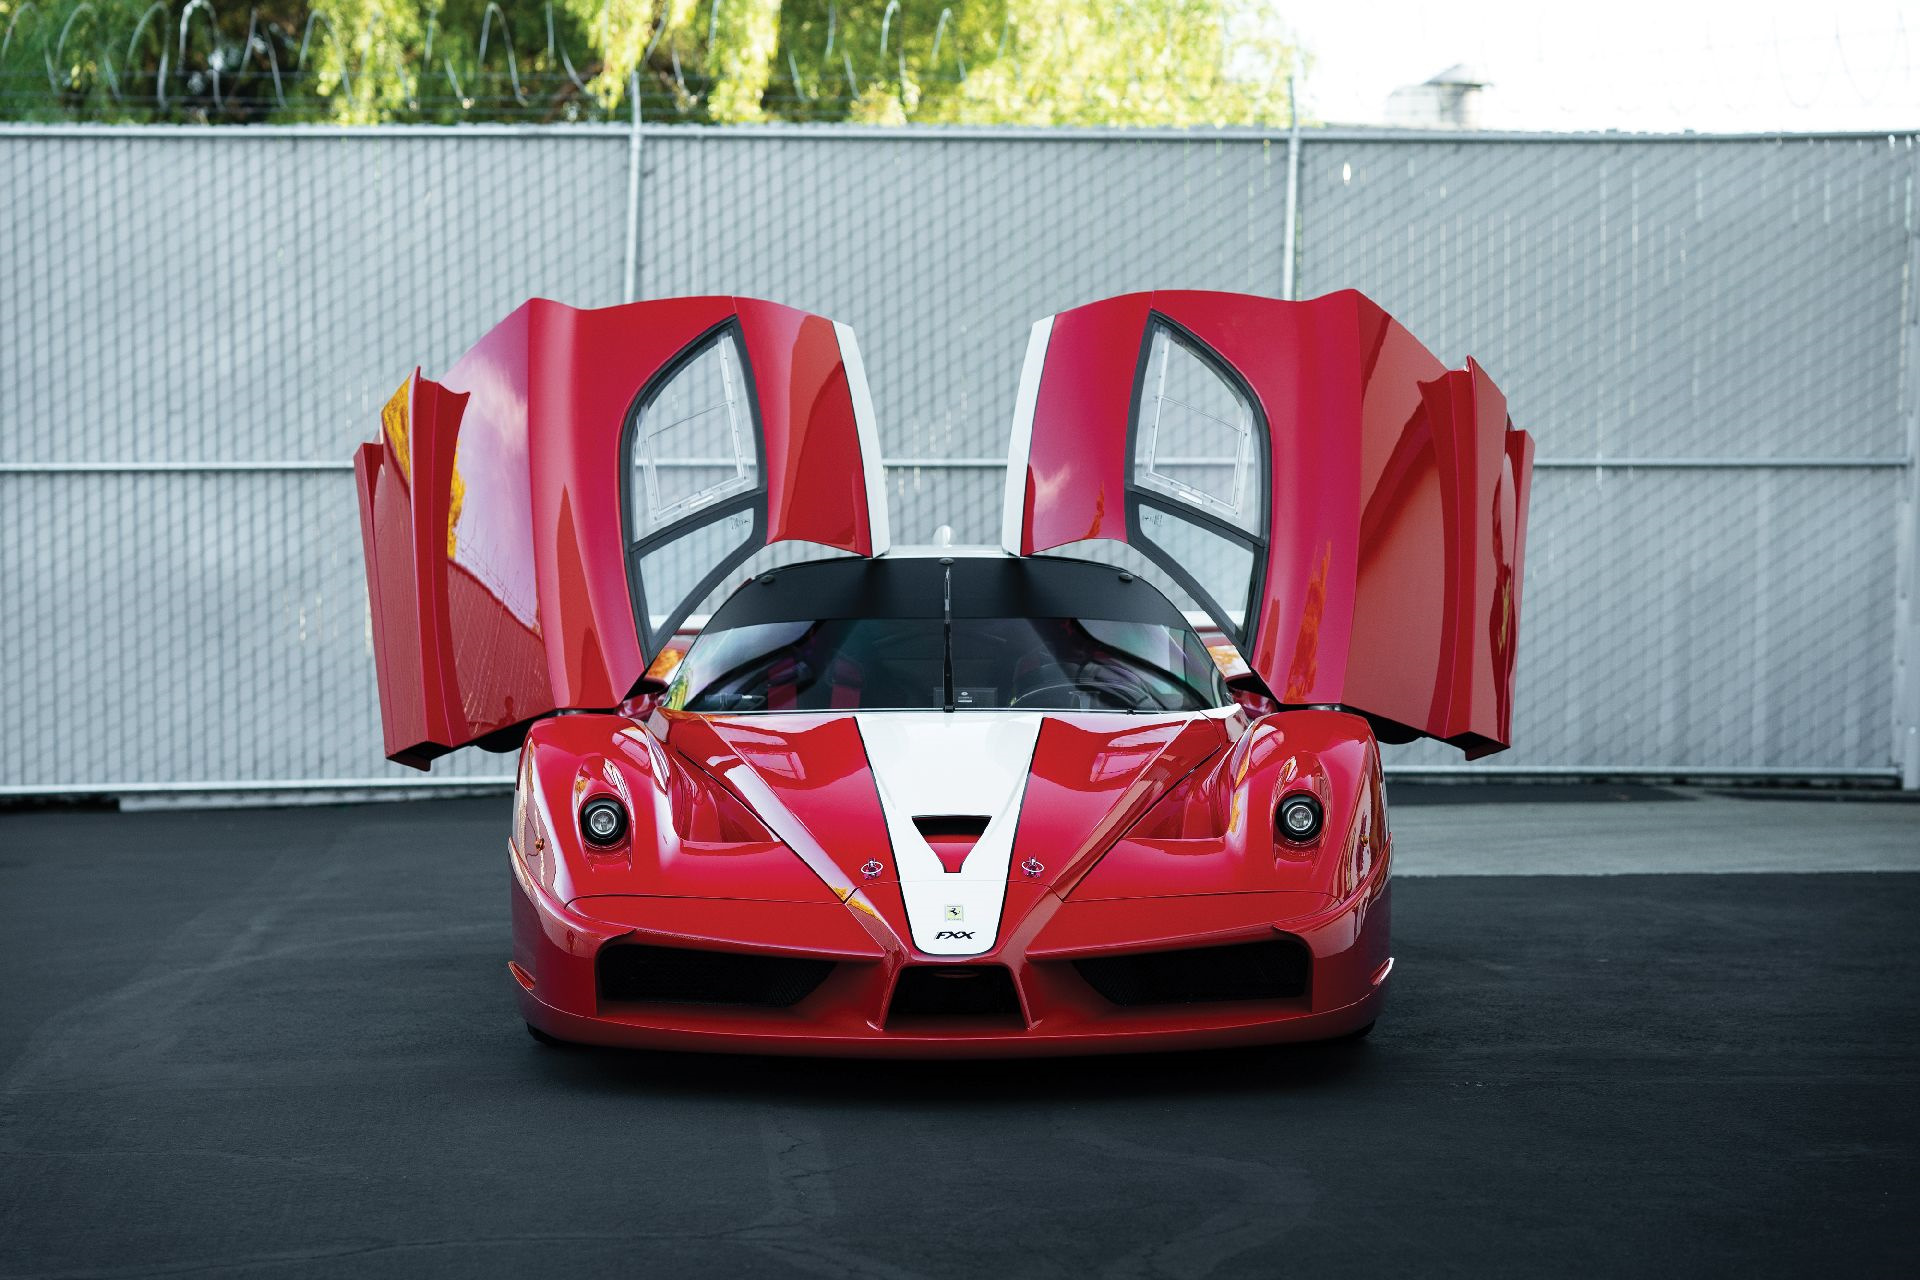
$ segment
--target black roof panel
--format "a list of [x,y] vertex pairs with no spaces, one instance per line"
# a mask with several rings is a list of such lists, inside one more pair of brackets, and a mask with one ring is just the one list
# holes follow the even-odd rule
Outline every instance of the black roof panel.
[[1156,623],[1186,630],[1185,617],[1155,587],[1119,568],[1060,557],[957,556],[950,558],[930,556],[831,559],[770,570],[741,587],[718,608],[705,629],[711,631],[765,623],[875,617],[941,618],[951,571],[952,614],[957,618],[1016,617],[1060,617]]

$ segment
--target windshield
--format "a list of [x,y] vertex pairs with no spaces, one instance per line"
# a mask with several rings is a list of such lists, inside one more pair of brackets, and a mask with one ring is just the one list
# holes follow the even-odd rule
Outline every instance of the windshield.
[[716,713],[898,709],[1005,709],[1153,712],[1203,710],[1229,701],[1217,666],[1190,628],[1170,624],[1061,617],[869,617],[757,623],[707,631],[697,639],[678,668],[664,702],[671,708]]

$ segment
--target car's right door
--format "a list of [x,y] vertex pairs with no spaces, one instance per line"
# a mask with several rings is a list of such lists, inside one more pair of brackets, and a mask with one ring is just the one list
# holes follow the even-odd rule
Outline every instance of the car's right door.
[[1477,364],[1450,371],[1380,308],[1352,290],[1301,303],[1222,293],[1160,291],[1109,298],[1036,323],[1016,399],[1003,530],[1004,549],[1027,556],[1091,539],[1125,541],[1174,578],[1233,640],[1273,696],[1285,705],[1339,705],[1367,713],[1387,737],[1434,736],[1479,756],[1508,745],[1532,441],[1509,424],[1504,397]]

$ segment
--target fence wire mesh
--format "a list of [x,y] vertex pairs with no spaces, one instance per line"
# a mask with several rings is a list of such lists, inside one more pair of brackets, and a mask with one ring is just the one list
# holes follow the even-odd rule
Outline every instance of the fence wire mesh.
[[1455,366],[1470,353],[1492,372],[1547,455],[1562,457],[1888,457],[1905,452],[1898,360],[1914,152],[1910,140],[1725,141],[1581,144],[1328,142],[1307,147],[1302,164],[1303,294],[1353,287],[1368,293]]
[[[1552,144],[1325,142],[1304,152],[1302,289],[1308,294],[1349,286],[1370,294],[1452,364],[1472,353],[1499,382],[1545,459],[1889,460],[1908,452],[1900,365],[1914,170],[1910,140],[1836,140]],[[1891,750],[1898,469],[1721,468],[1540,471],[1533,496],[1514,750],[1493,763],[1811,769],[1886,766]],[[1442,765],[1455,757],[1435,744],[1393,750],[1396,764]]]
[[[382,760],[349,456],[414,363],[436,372],[527,295],[591,306],[619,302],[627,257],[629,136],[620,129],[147,133],[0,129],[0,168],[15,226],[0,252],[0,592],[0,717],[18,728],[0,746],[0,788],[417,779]],[[1892,767],[1898,541],[1914,402],[1902,345],[1914,311],[1915,150],[1911,139],[1743,142],[1398,140],[1306,135],[1300,185],[1299,293],[1362,288],[1452,362],[1479,357],[1538,441],[1515,747],[1488,766],[1883,771]],[[1095,297],[1156,286],[1280,293],[1285,272],[1286,141],[1262,136],[646,130],[641,144],[635,273],[641,297],[714,292],[768,297],[846,320],[860,333],[882,433],[896,541],[996,540],[1007,424],[1030,321]],[[503,776],[505,760],[471,751],[437,763],[436,776]],[[1429,744],[1393,750],[1401,765],[1457,764],[1453,752]],[[1621,459],[1711,460],[1712,466],[1620,466]]]
[[[860,332],[884,443],[890,456],[916,458],[1004,458],[1013,394],[1032,321],[1067,307],[1126,290],[1175,286],[1275,293],[1280,290],[1286,149],[1269,142],[944,140],[916,135],[839,140],[827,135],[733,137],[702,133],[646,140],[642,192],[640,293],[646,297],[725,292],[773,298],[844,320]],[[999,493],[922,517],[918,495],[942,489],[926,473],[896,479],[896,491],[910,504],[898,523],[904,537],[925,538],[929,517],[978,542],[997,532]]]

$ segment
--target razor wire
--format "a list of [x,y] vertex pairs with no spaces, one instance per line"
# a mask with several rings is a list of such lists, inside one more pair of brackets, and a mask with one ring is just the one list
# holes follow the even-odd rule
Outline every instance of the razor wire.
[[[622,119],[637,105],[645,119],[702,123],[713,120],[711,99],[733,47],[721,20],[732,15],[727,0],[709,0],[680,22],[670,0],[650,5],[636,75],[608,62],[610,2],[602,2],[597,19],[583,19],[548,0],[490,0],[464,30],[442,23],[440,9],[428,13],[422,31],[401,34],[376,3],[362,23],[337,21],[327,8],[266,9],[237,0],[159,0],[135,10],[97,0],[21,0],[0,11],[0,117],[27,120],[260,124],[336,120],[402,123],[505,121],[557,124]],[[829,3],[823,32],[802,25],[781,37],[754,102],[756,116],[799,123],[842,120],[864,105],[882,122],[912,123],[929,86],[964,87],[984,62],[1004,69],[1017,98],[1044,97],[1045,86],[1027,72],[1028,40],[1010,10],[989,45],[969,60],[952,6],[906,8],[893,0],[850,18]],[[1129,58],[1129,73],[1112,108],[1120,118],[1158,104],[1203,120],[1250,84],[1244,57],[1227,34],[1205,74],[1154,75],[1154,50]],[[1009,104],[982,91],[961,94],[940,117],[945,123],[1003,119]],[[1242,123],[1274,123],[1283,105],[1274,97],[1264,115]],[[879,88],[894,106],[864,101]]]

